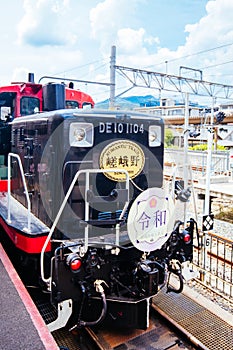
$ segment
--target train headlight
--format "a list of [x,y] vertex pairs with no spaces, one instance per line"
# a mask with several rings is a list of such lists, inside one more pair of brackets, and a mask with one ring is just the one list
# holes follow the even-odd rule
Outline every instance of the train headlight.
[[94,127],[92,123],[72,123],[70,124],[69,135],[69,140],[70,146],[75,147],[92,147],[94,142]]
[[79,256],[75,253],[72,253],[67,256],[66,261],[67,265],[70,267],[71,271],[75,272],[79,271],[82,265],[82,262]]
[[159,126],[158,126],[153,125],[149,126],[149,132],[148,136],[149,140],[149,147],[157,147],[161,145],[161,127]]

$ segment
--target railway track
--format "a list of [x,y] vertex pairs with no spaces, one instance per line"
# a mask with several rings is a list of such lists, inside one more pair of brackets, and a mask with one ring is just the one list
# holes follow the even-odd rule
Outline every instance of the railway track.
[[[185,300],[183,310],[179,309],[179,305],[178,299],[180,295],[175,294],[173,298],[170,293],[166,301],[162,300],[165,292],[161,291],[154,299],[155,303],[152,307],[150,326],[146,331],[142,331],[136,330],[132,331],[124,330],[114,331],[111,329],[75,329],[71,331],[66,327],[52,333],[55,340],[61,350],[138,350],[176,350],[180,349],[189,350],[199,349],[208,350],[228,350],[233,348],[233,331],[231,327],[217,319],[216,328],[211,314],[208,314],[205,309],[198,306],[193,306],[189,301]],[[37,288],[28,288],[29,292],[44,320],[46,324],[52,322],[56,317],[56,313],[51,305],[47,294],[41,294]],[[219,257],[219,262],[223,263],[223,257],[227,258],[226,266],[232,261],[229,255],[224,253],[224,244],[221,240],[221,236],[214,236],[210,247],[214,248],[206,255],[216,259],[216,251]],[[200,329],[204,329],[203,335],[210,338],[212,343],[206,346],[195,335]],[[221,337],[216,340],[220,347],[217,347],[216,344],[212,344],[217,335]],[[174,317],[169,316],[170,309],[175,312]],[[184,325],[179,323],[181,316],[184,321]],[[207,324],[211,325],[212,329],[206,330]],[[160,308],[161,302],[165,307]],[[202,319],[204,319],[204,324],[201,324]],[[227,338],[232,343],[227,343]],[[213,266],[213,260],[210,265]],[[168,312],[165,308],[168,307]]]
[[[95,328],[77,329],[70,331],[66,327],[57,331],[51,333],[61,350],[66,350],[165,350],[198,350],[229,350],[233,348],[233,326],[211,312],[205,305],[201,305],[185,294],[170,293],[169,297],[164,289],[154,299],[151,308],[151,315],[149,328],[145,331],[139,330],[131,330],[124,329],[116,330],[104,328]],[[51,307],[50,303],[38,305],[37,301],[38,308],[47,324],[49,322],[47,316],[52,317]]]
[[[145,350],[176,350],[180,349],[187,350],[194,350],[198,349],[197,344],[192,344],[192,339],[184,332],[180,329],[178,330],[167,320],[162,316],[160,314],[156,307],[152,305],[151,310],[150,324],[147,330],[132,330],[122,329],[116,330],[104,328],[90,328],[69,330],[69,327],[65,327],[60,330],[52,332],[54,338],[61,350]],[[29,291],[35,303],[45,322],[47,324],[56,318],[56,314],[47,297],[42,295],[34,290]]]
[[[111,329],[75,329],[71,331],[66,327],[51,333],[61,350],[147,350],[194,350],[198,349],[207,350],[226,350],[233,349],[233,326],[209,311],[205,305],[201,306],[195,302],[195,298],[190,300],[185,294],[167,293],[164,287],[153,300],[150,323],[150,327],[145,331],[136,330],[132,331],[125,330],[114,331]],[[55,309],[51,305],[48,293],[41,293],[41,289],[26,285],[33,300],[46,324],[52,322],[57,316]],[[21,279],[24,280],[22,274],[20,274]]]
[[[131,331],[123,329],[116,331],[109,329],[75,329],[71,331],[66,327],[51,333],[61,350],[137,350],[169,350],[167,349],[176,350],[180,349],[187,350],[194,350],[198,348],[191,344],[190,340],[186,339],[186,335],[179,331],[178,331],[159,315],[159,312],[152,309],[150,323],[150,327],[145,331],[135,330]],[[37,284],[33,285],[28,285],[28,276],[32,276],[32,273],[21,269],[15,260],[15,256],[12,252],[11,245],[8,246],[4,243],[4,248],[28,291],[33,301],[41,315],[45,323],[48,324],[57,318],[57,314],[50,302],[50,293],[43,293]]]

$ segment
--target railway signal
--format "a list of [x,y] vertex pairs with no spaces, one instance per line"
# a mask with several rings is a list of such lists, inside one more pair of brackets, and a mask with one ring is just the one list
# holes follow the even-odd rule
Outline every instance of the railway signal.
[[220,123],[224,120],[226,115],[225,114],[225,113],[221,111],[217,113],[216,118],[216,123]]
[[214,215],[212,214],[207,214],[209,215],[204,215],[203,218],[202,229],[205,233],[205,231],[213,230],[214,222]]

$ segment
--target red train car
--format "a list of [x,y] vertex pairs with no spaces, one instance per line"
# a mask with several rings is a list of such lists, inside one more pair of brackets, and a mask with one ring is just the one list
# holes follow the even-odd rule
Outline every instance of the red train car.
[[57,109],[70,108],[83,108],[88,106],[92,108],[94,107],[94,102],[91,96],[79,90],[73,88],[73,84],[72,82],[67,86],[63,83],[59,84],[55,83],[49,83],[44,85],[35,83],[33,74],[29,72],[29,77],[28,82],[11,83],[10,85],[0,87],[0,112],[1,121],[9,120],[9,121],[22,116],[29,115],[45,111],[49,111]]

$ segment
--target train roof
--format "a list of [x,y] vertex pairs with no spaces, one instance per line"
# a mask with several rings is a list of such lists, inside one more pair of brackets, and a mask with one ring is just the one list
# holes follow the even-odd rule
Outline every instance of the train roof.
[[80,117],[103,118],[114,118],[119,121],[136,119],[149,120],[153,120],[159,122],[162,124],[165,122],[161,116],[152,115],[140,112],[133,111],[127,110],[116,110],[98,109],[92,108],[94,109],[66,109],[56,110],[48,112],[44,112],[31,115],[22,117],[15,118],[12,122],[14,124],[20,122],[35,120],[42,120],[61,117],[61,118],[65,119],[72,116],[75,117]]

